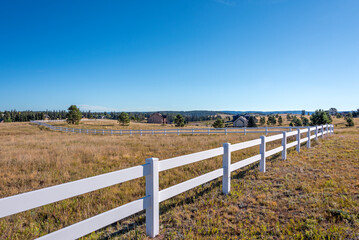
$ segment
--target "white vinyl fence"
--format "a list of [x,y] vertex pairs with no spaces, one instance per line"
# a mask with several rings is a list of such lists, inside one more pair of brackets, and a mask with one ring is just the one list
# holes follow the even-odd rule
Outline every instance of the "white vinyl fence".
[[[300,151],[301,143],[307,142],[307,147],[310,148],[312,139],[318,140],[318,136],[322,138],[326,135],[334,133],[334,125],[326,125],[324,126],[315,126],[298,129],[294,131],[286,132],[268,137],[262,136],[258,139],[231,145],[230,143],[224,143],[222,147],[159,161],[159,158],[147,158],[145,164],[96,176],[37,190],[0,199],[0,218],[4,217],[35,208],[66,199],[145,176],[146,182],[146,196],[111,210],[69,226],[41,237],[38,239],[76,239],[114,223],[139,212],[145,210],[146,214],[146,233],[151,237],[155,237],[159,232],[159,204],[164,201],[200,185],[221,177],[222,177],[222,190],[224,194],[230,193],[231,173],[239,169],[248,165],[259,161],[259,169],[262,173],[266,171],[266,158],[277,153],[282,153],[282,159],[287,159],[287,149],[296,146],[296,151]],[[211,158],[222,155],[223,159],[223,167],[213,171],[159,191],[159,172],[164,171]],[[237,151],[248,148],[260,145],[260,152],[256,155],[232,164],[231,161],[231,153]],[[277,140],[281,140],[281,146],[268,151],[266,149],[266,143]],[[287,139],[291,136],[296,136],[296,141],[287,143]],[[304,138],[300,137],[305,134]]]
[[143,129],[135,130],[122,130],[100,129],[87,129],[71,128],[55,126],[45,123],[48,122],[63,122],[63,120],[58,120],[42,121],[31,121],[31,123],[46,127],[52,130],[57,131],[73,133],[87,134],[110,135],[164,135],[177,134],[175,135],[188,134],[192,135],[199,134],[204,134],[208,135],[213,134],[224,134],[226,135],[232,133],[242,133],[245,135],[248,133],[262,133],[266,135],[269,133],[282,133],[283,130],[292,131],[292,129],[303,128],[301,127],[267,127],[245,128],[247,127],[239,128],[189,128],[167,129],[159,129],[141,130]]

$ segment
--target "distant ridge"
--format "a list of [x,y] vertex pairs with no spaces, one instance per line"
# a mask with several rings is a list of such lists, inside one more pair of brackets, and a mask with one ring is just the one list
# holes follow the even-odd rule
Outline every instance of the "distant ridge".
[[[301,109],[300,111],[296,110],[288,110],[284,111],[220,111],[227,114],[231,114],[235,115],[248,113],[257,114],[265,115],[278,114],[300,114],[302,113]],[[309,114],[315,113],[311,111],[307,111],[305,112],[306,114],[311,113]]]

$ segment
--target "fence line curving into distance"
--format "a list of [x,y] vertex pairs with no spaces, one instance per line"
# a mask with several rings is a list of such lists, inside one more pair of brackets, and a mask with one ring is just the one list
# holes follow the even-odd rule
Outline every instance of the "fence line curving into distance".
[[[293,131],[284,131],[279,134],[267,137],[262,135],[259,139],[233,144],[224,143],[222,147],[159,161],[159,158],[150,158],[146,159],[145,164],[104,174],[54,186],[20,194],[0,199],[0,218],[8,216],[42,206],[90,192],[121,183],[142,177],[145,177],[146,183],[146,193],[144,197],[118,207],[38,238],[40,239],[76,239],[114,223],[144,210],[146,215],[146,232],[150,237],[154,237],[159,234],[159,204],[164,201],[198,186],[221,177],[222,177],[222,190],[224,194],[229,194],[231,187],[231,173],[241,168],[259,161],[259,169],[262,173],[266,171],[266,158],[280,152],[283,160],[287,159],[287,149],[294,147],[300,152],[301,144],[305,142],[307,147],[310,148],[312,139],[317,140],[334,133],[334,125],[324,125],[298,128]],[[210,172],[159,191],[159,172],[164,171],[218,156],[222,156],[222,168]],[[245,149],[254,146],[260,146],[259,154],[231,164],[231,153]],[[266,143],[281,140],[281,146],[268,151],[266,149]],[[296,141],[288,143],[287,141],[290,136],[296,136]],[[301,138],[304,133],[305,137]]]
[[204,134],[208,135],[213,134],[222,134],[241,133],[245,135],[248,133],[262,133],[266,135],[270,133],[282,133],[283,130],[290,131],[293,129],[304,128],[302,127],[265,127],[261,127],[249,128],[245,127],[241,128],[188,128],[164,129],[154,129],[125,130],[101,129],[91,129],[71,128],[54,126],[45,122],[63,122],[63,120],[55,120],[45,121],[39,120],[37,121],[31,121],[31,123],[46,127],[54,131],[66,132],[71,133],[87,134],[106,135],[164,135],[168,135],[172,134],[179,135],[184,134],[191,135]]

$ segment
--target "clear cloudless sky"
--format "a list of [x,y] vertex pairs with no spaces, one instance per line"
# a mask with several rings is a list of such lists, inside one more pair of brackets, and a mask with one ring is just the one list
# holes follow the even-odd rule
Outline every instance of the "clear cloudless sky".
[[353,0],[141,0],[105,0],[101,1],[77,0],[35,0],[29,1],[1,0],[0,8],[0,110],[52,110],[67,109],[72,103],[80,106],[82,110],[103,111],[218,110],[314,110],[319,108],[328,109],[335,106],[339,110],[351,110],[359,108],[359,0]]

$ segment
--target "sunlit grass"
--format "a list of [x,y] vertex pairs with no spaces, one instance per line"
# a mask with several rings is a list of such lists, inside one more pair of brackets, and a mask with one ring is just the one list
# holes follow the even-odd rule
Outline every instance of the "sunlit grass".
[[[257,164],[232,173],[232,190],[229,196],[222,195],[220,179],[196,188],[179,196],[161,203],[161,233],[159,238],[169,239],[216,238],[222,239],[255,238],[272,238],[276,239],[329,237],[334,238],[349,238],[358,231],[359,195],[359,183],[358,179],[359,159],[358,120],[353,128],[339,127],[342,120],[335,120],[338,127],[335,135],[316,144],[310,150],[303,147],[300,155],[294,151],[289,152],[287,162],[274,157],[267,162],[267,173],[259,173]],[[5,197],[20,193],[142,164],[148,156],[164,159],[218,147],[225,142],[235,143],[257,138],[260,134],[237,135],[239,134],[200,136],[97,136],[55,132],[26,123],[15,123],[11,124],[0,124],[0,135],[2,139],[0,146],[0,197]],[[31,239],[85,219],[144,196],[145,186],[144,178],[104,189],[1,219],[0,224],[0,234],[3,239]],[[164,172],[160,174],[160,189],[167,187],[221,167],[221,158],[215,158]],[[144,229],[144,214],[140,214],[85,237],[95,239],[107,236],[120,239],[137,238],[147,238]],[[258,153],[258,146],[233,154],[232,163]],[[280,143],[269,145],[268,149],[276,147]]]

